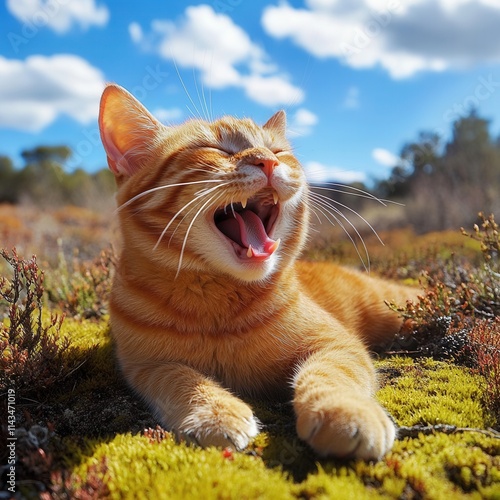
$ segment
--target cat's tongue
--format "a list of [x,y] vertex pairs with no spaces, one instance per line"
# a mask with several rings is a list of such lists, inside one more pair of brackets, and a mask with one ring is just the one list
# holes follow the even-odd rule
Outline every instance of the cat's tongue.
[[225,235],[236,243],[242,249],[238,252],[239,257],[257,260],[263,260],[269,257],[278,248],[279,242],[269,238],[262,221],[259,216],[250,210],[242,210],[244,211],[234,213],[234,217],[230,217],[221,221],[217,225],[218,229]]

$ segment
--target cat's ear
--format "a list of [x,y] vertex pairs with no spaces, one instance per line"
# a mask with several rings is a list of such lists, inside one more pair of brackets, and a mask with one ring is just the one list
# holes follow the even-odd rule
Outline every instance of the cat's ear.
[[119,85],[109,84],[105,89],[101,98],[99,117],[99,125],[101,137],[107,156],[109,166],[115,175],[129,177],[147,163],[154,149],[152,145],[155,141],[160,131],[164,126],[148,112],[146,108],[133,96]]
[[272,130],[277,133],[281,135],[286,136],[286,114],[284,110],[280,110],[271,117],[263,126],[264,129]]

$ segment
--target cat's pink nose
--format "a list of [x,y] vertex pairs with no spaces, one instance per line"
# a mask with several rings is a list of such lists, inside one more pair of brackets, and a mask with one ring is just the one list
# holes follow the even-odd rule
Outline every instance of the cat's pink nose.
[[259,167],[263,170],[267,178],[270,179],[271,176],[274,170],[279,164],[279,160],[276,158],[268,157],[270,158],[260,158],[256,159],[254,164]]

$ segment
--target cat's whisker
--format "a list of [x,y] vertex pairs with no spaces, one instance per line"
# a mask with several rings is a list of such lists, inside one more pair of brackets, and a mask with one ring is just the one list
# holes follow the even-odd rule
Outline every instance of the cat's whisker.
[[[370,263],[369,252],[362,236],[352,222],[337,208],[329,204],[319,196],[311,199],[318,209],[322,206],[328,213],[332,217],[333,217],[346,234],[353,245],[358,256],[366,271],[370,273]],[[355,241],[343,223],[335,214],[339,215],[343,219],[344,219],[354,231],[361,242],[366,259],[366,263],[359,250]]]
[[188,210],[178,222],[175,228],[170,236],[169,241],[167,246],[170,246],[171,242],[177,231],[189,215],[200,206],[203,202],[204,201],[197,198],[197,199],[192,201],[198,201],[198,204],[196,204]]
[[[325,215],[325,211],[332,217],[334,218],[337,223],[340,223],[337,214],[350,224],[359,236],[361,240],[362,239],[357,230],[350,220],[336,207],[329,203],[329,198],[326,199],[320,195],[313,193],[311,201],[315,203],[316,208],[320,209],[321,206],[323,210],[321,214]],[[328,218],[330,217],[325,216],[332,225],[336,225]]]
[[182,86],[186,94],[186,95],[193,106],[197,113],[197,114],[193,113],[189,106],[186,106],[187,108],[193,116],[195,118],[201,118],[202,114],[200,113],[189,92],[188,91],[186,86],[181,76],[176,63],[175,58],[170,58],[172,59],[177,75]]
[[[166,226],[163,230],[154,247],[153,246],[153,251],[155,251],[163,239],[163,238],[172,224],[181,213],[190,205],[195,202],[199,201],[199,198],[195,198],[186,204],[174,215]],[[169,245],[177,229],[184,219],[186,215],[185,215],[178,224],[172,234],[169,241]],[[188,210],[188,215],[190,212]]]
[[[209,194],[214,191],[223,187],[231,183],[228,182],[217,185],[211,188],[207,188],[203,194],[195,193],[195,198],[194,198],[183,206],[172,218],[167,225],[163,230],[154,247],[152,251],[155,251],[161,242],[166,233],[172,224],[175,220],[187,207],[196,202],[200,200],[200,198]],[[178,227],[182,222],[184,220],[185,216],[184,216],[179,223],[175,230],[171,236],[170,241]],[[188,214],[191,212],[189,210]]]
[[[193,200],[187,204],[176,214],[171,222],[180,214],[180,212],[194,201],[198,201],[201,202],[197,205],[194,205],[182,218],[177,224],[176,228],[175,228],[170,237],[168,245],[169,246],[177,230],[181,225],[186,218],[194,211],[192,210],[196,210],[198,205],[204,202],[203,201],[199,199],[204,197],[202,196],[197,196],[195,200]],[[216,189],[215,188],[209,191],[211,192]],[[208,192],[204,194],[209,194],[209,192]],[[226,208],[227,204],[225,204]],[[229,184],[231,183],[226,183]]]
[[[363,239],[352,223],[339,212],[340,216],[344,217],[351,227],[353,228],[361,242],[365,253],[365,257],[363,257],[354,239],[340,219],[333,214],[329,213],[335,220],[339,226],[344,232],[352,244],[354,249],[360,260],[364,268],[368,272],[370,272],[370,263],[369,254],[366,246]],[[334,225],[329,218],[327,219]],[[316,203],[315,201],[312,203]]]
[[311,207],[311,210],[314,215],[318,221],[319,224],[322,224],[321,218],[320,218],[315,210]]
[[[320,200],[322,203],[322,200],[311,199],[311,200],[316,208],[327,221],[333,226],[335,226],[335,222],[332,221],[329,216],[333,216],[336,221],[338,222],[338,221],[335,216],[329,212],[329,207],[325,209],[325,208],[320,205]],[[315,214],[318,218],[320,225],[322,222],[321,220],[316,213]],[[324,202],[323,205],[325,205]]]
[[176,274],[174,279],[177,278],[181,270],[184,253],[187,242],[188,237],[192,227],[194,223],[205,207],[211,203],[214,198],[218,199],[222,198],[222,194],[215,194],[207,200],[205,202],[196,213],[192,219],[186,231],[181,249],[178,266]]
[[[212,95],[210,87],[208,91],[209,93],[209,104],[207,109],[207,106],[204,89],[203,80],[202,81],[202,93],[207,110],[210,121],[214,121],[213,120]],[[210,58],[209,74],[211,78],[212,72],[214,53],[212,52],[211,51]]]
[[[312,184],[311,185],[312,188],[322,190],[359,197],[363,198],[370,199],[387,207],[387,204],[391,204],[400,206],[404,206],[404,204],[391,200],[383,199],[376,196],[371,193],[355,187],[344,184],[331,182],[327,182],[327,186]],[[335,188],[329,187],[330,186],[335,186]],[[342,189],[336,189],[338,188],[344,188]]]
[[115,214],[136,201],[137,200],[149,194],[151,194],[160,190],[175,187],[177,187],[198,184],[209,183],[220,183],[225,182],[221,179],[208,179],[204,180],[186,182],[170,184],[158,186],[154,187],[142,192],[135,196],[130,199],[115,209]]
[[[208,122],[212,121],[211,115],[208,108],[205,96],[203,80],[202,78],[201,83],[201,97],[198,87],[197,82],[195,76],[195,84],[196,90],[200,104],[201,107],[204,111],[205,118]],[[205,52],[205,56],[206,58],[206,54]]]
[[195,68],[193,68],[192,74],[195,88],[198,99],[199,104],[202,111],[202,115],[200,115],[200,119],[202,116],[206,121],[210,121],[208,115],[207,116],[206,104],[203,103],[198,86],[195,70]]
[[370,229],[377,238],[380,243],[384,246],[384,243],[376,231],[373,227],[363,216],[353,209],[342,203],[338,201],[325,196],[318,193],[314,193],[315,195],[320,197],[323,199],[331,206],[332,203],[342,207],[343,208],[348,210],[355,215],[361,219]]

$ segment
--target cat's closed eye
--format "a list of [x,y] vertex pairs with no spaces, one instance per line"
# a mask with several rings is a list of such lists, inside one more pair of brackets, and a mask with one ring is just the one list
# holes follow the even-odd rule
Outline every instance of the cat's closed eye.
[[211,151],[214,152],[221,154],[224,156],[232,156],[237,152],[229,151],[229,148],[225,148],[218,145],[208,145],[210,146],[205,146],[201,148],[207,151]]

